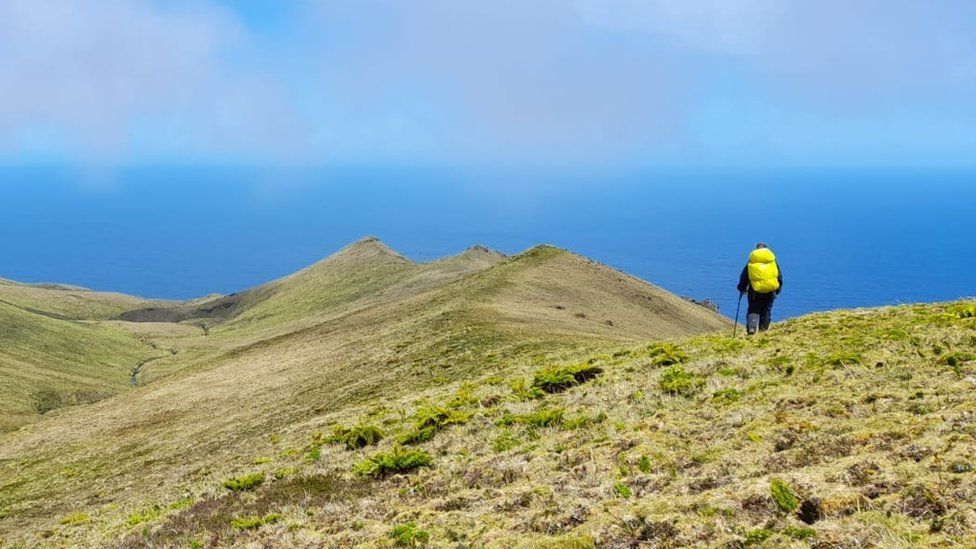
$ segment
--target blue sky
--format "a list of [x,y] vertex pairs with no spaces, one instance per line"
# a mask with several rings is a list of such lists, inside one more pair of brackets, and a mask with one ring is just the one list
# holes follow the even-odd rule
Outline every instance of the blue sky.
[[973,167],[976,162],[976,1],[610,0],[341,0],[5,0],[0,6],[0,164],[163,165],[229,164],[287,166],[347,164],[478,166],[790,167],[794,166]]

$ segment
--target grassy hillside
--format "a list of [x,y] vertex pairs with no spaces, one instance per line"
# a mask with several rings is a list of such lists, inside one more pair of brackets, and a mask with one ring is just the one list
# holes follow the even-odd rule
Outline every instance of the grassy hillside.
[[732,326],[728,321],[708,309],[680,298],[668,292],[588,259],[551,246],[537,246],[498,266],[462,281],[463,295],[474,298],[467,301],[490,316],[494,325],[516,330],[538,330],[541,325],[552,333],[564,333],[576,338],[586,335],[597,338],[620,339],[668,338]]
[[0,302],[0,433],[11,430],[67,406],[92,402],[106,398],[128,387],[132,370],[143,361],[159,355],[159,351],[137,337],[123,331],[85,321],[64,320],[15,306],[5,302]]
[[128,310],[149,306],[152,302],[139,298],[116,293],[96,292],[77,287],[51,284],[38,285],[26,284],[0,279],[0,302],[54,318],[80,320],[92,320],[112,318]]
[[51,284],[26,284],[0,279],[0,433],[15,429],[26,423],[36,421],[60,408],[101,400],[128,388],[132,370],[143,361],[159,354],[150,344],[126,331],[99,325],[94,321],[115,317],[124,311],[160,303],[115,293],[96,292],[77,287]]
[[[165,426],[171,417],[193,413],[195,396],[158,383],[162,398],[151,407],[116,408],[100,402],[90,414],[79,413],[11,437],[0,451],[2,524],[8,543],[99,543],[123,537],[125,546],[160,546],[276,544],[299,545],[568,546],[696,545],[713,546],[969,546],[976,543],[974,393],[976,381],[976,303],[964,302],[818,314],[779,324],[770,332],[750,340],[719,334],[551,356],[533,353],[503,369],[489,368],[446,384],[376,399],[348,397],[360,388],[355,383],[304,421],[246,422],[220,414],[191,433],[175,433]],[[43,440],[53,435],[85,450],[67,454],[45,447]],[[79,440],[95,434],[112,448],[113,462]],[[277,407],[248,398],[248,405],[275,416]],[[80,436],[71,435],[93,420],[101,424]],[[245,373],[237,382],[239,388],[258,381]],[[188,447],[173,435],[197,442]]]
[[[628,342],[709,331],[729,324],[721,317],[635,279],[563,251],[543,246],[509,259],[479,247],[428,265],[409,262],[373,239],[366,239],[299,273],[231,297],[233,303],[218,315],[185,314],[179,323],[101,322],[99,328],[125,331],[166,352],[139,370],[138,385],[124,396],[63,412],[56,419],[29,426],[0,440],[0,533],[8,542],[100,544],[147,522],[134,515],[147,510],[154,522],[172,502],[189,503],[184,497],[255,463],[274,463],[286,454],[288,462],[304,463],[320,451],[306,448],[310,434],[366,407],[381,413],[394,413],[385,404],[450,390],[460,381],[505,376],[543,364],[563,362]],[[107,508],[121,514],[105,521],[95,516]],[[544,280],[558,273],[559,283],[547,286]],[[177,307],[195,307],[216,301],[206,300]]]

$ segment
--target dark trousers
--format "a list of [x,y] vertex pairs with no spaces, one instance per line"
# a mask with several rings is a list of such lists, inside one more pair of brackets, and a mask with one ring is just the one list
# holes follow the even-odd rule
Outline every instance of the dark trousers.
[[771,322],[771,312],[776,293],[771,293],[761,294],[750,291],[748,294],[748,305],[747,332],[751,334],[757,331],[767,331]]

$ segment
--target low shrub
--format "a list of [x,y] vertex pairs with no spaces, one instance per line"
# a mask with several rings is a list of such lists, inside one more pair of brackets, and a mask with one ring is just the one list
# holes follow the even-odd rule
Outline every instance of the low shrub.
[[377,477],[395,473],[401,473],[408,472],[421,467],[427,467],[431,465],[433,460],[429,454],[421,450],[411,449],[404,449],[396,445],[391,451],[378,453],[360,462],[354,466],[354,472],[360,475]]
[[705,384],[705,378],[699,375],[686,371],[682,365],[676,365],[668,368],[663,371],[659,380],[659,385],[661,389],[670,394],[690,397],[697,393]]
[[790,513],[796,510],[800,504],[800,499],[786,482],[778,478],[773,478],[770,483],[770,490],[771,496],[779,509],[784,513]]
[[273,513],[262,516],[240,517],[232,519],[231,526],[236,530],[247,530],[259,528],[264,525],[276,523],[281,519],[281,515],[277,513]]
[[637,463],[637,467],[641,472],[646,474],[650,473],[652,468],[652,464],[649,456],[645,455],[641,455]]
[[745,538],[745,546],[757,545],[762,543],[774,535],[774,531],[764,528],[757,528],[759,529],[754,529],[746,533]]
[[976,354],[968,352],[953,352],[944,355],[939,358],[938,363],[942,365],[946,365],[953,369],[956,374],[961,377],[963,372],[962,371],[961,366],[965,363],[976,361]]
[[478,404],[478,399],[473,394],[476,387],[469,383],[464,383],[457,391],[450,401],[447,402],[447,407],[456,409]]
[[35,412],[39,414],[44,414],[64,406],[65,404],[60,394],[55,391],[47,389],[35,392],[32,396],[32,406]]
[[651,359],[651,364],[655,366],[670,366],[680,364],[685,362],[689,359],[688,355],[679,348],[671,344],[664,343],[653,346],[649,348],[648,355]]
[[741,391],[734,388],[727,388],[713,392],[713,400],[723,402],[729,402],[729,403],[738,401],[742,395]]
[[64,517],[60,520],[60,525],[70,526],[74,526],[78,525],[87,524],[91,520],[89,515],[85,513],[73,513],[75,514],[68,515]]
[[808,527],[800,527],[792,525],[788,525],[782,530],[782,534],[796,540],[806,540],[815,537],[817,533],[815,529]]
[[608,416],[602,411],[597,414],[592,416],[584,414],[576,415],[572,417],[565,418],[562,423],[563,429],[572,430],[581,429],[605,421]]
[[283,467],[276,469],[273,473],[273,477],[277,480],[282,480],[289,477],[293,476],[296,472],[295,467]]
[[354,450],[377,444],[385,436],[382,430],[375,426],[363,424],[358,424],[352,427],[348,428],[341,426],[335,427],[331,440],[332,442],[345,445],[347,449]]
[[976,303],[960,303],[949,308],[950,313],[961,319],[972,318],[976,318]]
[[168,509],[173,510],[180,510],[189,507],[195,503],[195,498],[191,497],[185,497],[168,505]]
[[432,440],[436,432],[436,428],[432,427],[419,428],[415,426],[410,429],[399,436],[397,440],[400,444],[411,445],[417,445]]
[[603,372],[602,368],[589,364],[579,364],[575,365],[554,366],[545,368],[536,372],[533,382],[533,386],[547,393],[558,393],[593,379]]
[[521,440],[510,431],[506,429],[501,432],[494,440],[492,443],[492,449],[496,452],[501,453],[512,449],[521,444]]
[[151,522],[162,516],[162,510],[158,505],[156,506],[150,507],[143,510],[134,512],[129,515],[126,520],[126,526],[131,527],[144,523]]
[[562,424],[565,412],[562,408],[542,408],[526,414],[505,414],[498,422],[499,425],[506,426],[516,424],[520,424],[539,428]]
[[415,424],[417,428],[432,428],[439,429],[450,425],[466,423],[470,418],[470,414],[454,409],[447,408],[439,406],[428,406],[418,409],[414,416]]
[[416,523],[409,523],[398,525],[391,529],[388,535],[393,540],[395,545],[403,547],[418,547],[427,544],[430,537],[428,532],[419,528]]
[[255,489],[263,483],[265,479],[265,473],[254,473],[229,479],[224,482],[223,486],[229,490],[237,492],[242,491],[247,491]]
[[828,365],[837,366],[849,366],[861,364],[864,358],[859,353],[851,352],[836,352],[828,355],[825,360]]
[[426,406],[418,409],[414,414],[412,427],[398,438],[398,442],[402,444],[415,445],[431,440],[437,432],[451,425],[466,423],[472,415],[452,407],[434,406]]
[[516,379],[509,382],[509,387],[512,392],[512,398],[517,401],[524,401],[536,399],[545,396],[545,392],[542,390],[529,384],[523,379]]
[[613,487],[614,493],[618,496],[625,499],[632,497],[633,493],[631,489],[625,484],[620,482],[616,482]]

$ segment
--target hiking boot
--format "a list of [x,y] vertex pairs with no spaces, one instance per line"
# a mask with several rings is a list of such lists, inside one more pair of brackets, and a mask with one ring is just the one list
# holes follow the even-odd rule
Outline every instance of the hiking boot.
[[757,331],[759,327],[760,319],[760,315],[755,313],[747,315],[747,335],[754,335]]

